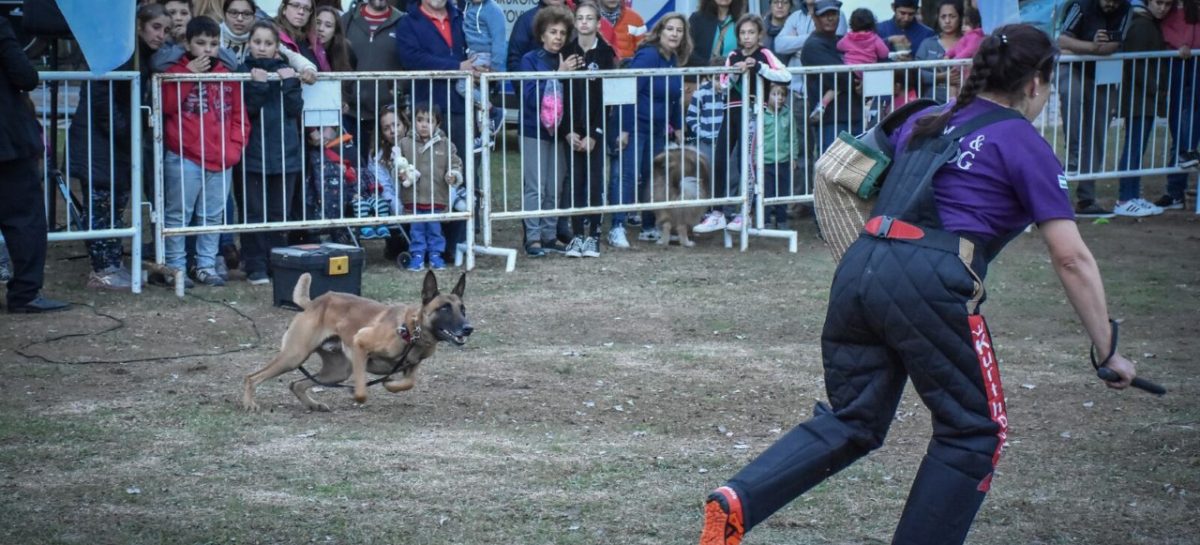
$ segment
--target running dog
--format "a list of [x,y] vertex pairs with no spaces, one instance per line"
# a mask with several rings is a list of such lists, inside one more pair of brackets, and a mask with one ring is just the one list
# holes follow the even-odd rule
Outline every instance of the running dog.
[[[653,159],[651,179],[653,183],[652,197],[653,202],[660,203],[676,202],[682,200],[708,199],[708,190],[711,180],[709,161],[693,146],[672,146],[659,154]],[[680,245],[686,247],[691,247],[696,244],[689,239],[689,229],[703,219],[704,206],[666,208],[658,212],[659,223],[662,233],[657,243],[661,245],[668,245],[673,229],[678,236]]]
[[[391,393],[412,389],[415,383],[415,373],[420,363],[433,355],[438,343],[444,341],[461,347],[474,330],[466,316],[462,300],[465,287],[465,272],[449,294],[440,294],[435,274],[430,270],[424,278],[421,305],[388,306],[369,299],[344,293],[330,292],[313,299],[309,298],[311,275],[301,274],[293,293],[293,300],[303,311],[294,318],[283,336],[281,351],[266,367],[245,377],[242,405],[246,410],[256,411],[260,408],[254,399],[255,388],[263,382],[298,368],[314,353],[320,356],[323,366],[315,376],[321,383],[336,384],[349,378],[353,380],[353,395],[356,402],[365,404],[367,384],[366,374],[387,375],[382,385]],[[290,389],[309,410],[329,412],[328,404],[316,402],[308,395],[315,382],[305,378],[291,383]]]

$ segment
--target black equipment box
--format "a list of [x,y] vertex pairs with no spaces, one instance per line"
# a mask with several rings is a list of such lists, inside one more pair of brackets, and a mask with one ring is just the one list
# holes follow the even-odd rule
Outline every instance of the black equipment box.
[[333,291],[361,295],[361,276],[365,261],[365,252],[359,247],[333,243],[322,243],[273,248],[270,257],[270,266],[273,274],[272,281],[274,306],[299,309],[292,299],[293,291],[301,274],[308,272],[312,277],[310,297],[314,299],[325,292]]

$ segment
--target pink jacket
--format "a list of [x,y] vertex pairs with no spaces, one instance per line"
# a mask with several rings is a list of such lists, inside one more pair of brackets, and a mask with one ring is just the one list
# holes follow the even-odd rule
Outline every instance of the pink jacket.
[[985,37],[982,29],[976,28],[966,33],[951,49],[946,52],[945,59],[970,59],[974,57]]
[[843,53],[843,61],[845,65],[871,64],[887,60],[889,51],[887,46],[879,36],[872,31],[851,31],[839,40],[837,45],[838,51]]
[[1162,21],[1160,25],[1164,41],[1173,49],[1178,49],[1185,45],[1192,49],[1200,49],[1200,24],[1191,24],[1187,23],[1182,5],[1177,3]]

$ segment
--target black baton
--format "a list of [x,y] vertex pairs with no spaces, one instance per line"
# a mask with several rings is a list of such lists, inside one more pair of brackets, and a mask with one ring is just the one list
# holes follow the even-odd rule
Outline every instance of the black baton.
[[[1163,387],[1153,382],[1140,378],[1134,378],[1131,384],[1134,387],[1159,396],[1165,395],[1166,391]],[[1107,382],[1120,382],[1120,376],[1114,371],[1107,367],[1097,368],[1097,376],[1101,379]]]

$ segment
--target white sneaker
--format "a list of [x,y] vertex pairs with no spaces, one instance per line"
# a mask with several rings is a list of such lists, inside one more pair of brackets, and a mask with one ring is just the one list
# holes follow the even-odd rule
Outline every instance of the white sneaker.
[[1136,198],[1123,203],[1119,203],[1114,207],[1113,211],[1117,216],[1132,217],[1147,217],[1155,214],[1153,211],[1140,204]]
[[608,241],[610,245],[616,248],[627,249],[631,247],[626,237],[625,228],[622,226],[617,226],[610,229],[608,236]]
[[722,212],[716,211],[712,211],[707,214],[700,224],[693,227],[693,232],[698,233],[708,233],[725,229],[727,225],[726,221]]
[[1165,209],[1143,198],[1138,198],[1133,200],[1140,205],[1148,209],[1152,212],[1152,215],[1160,215],[1164,213]]
[[637,238],[641,241],[648,241],[652,242],[661,239],[661,231],[656,226],[651,228],[643,228],[639,233]]
[[588,237],[584,240],[581,252],[581,257],[595,258],[600,257],[599,242],[596,237]]
[[565,252],[565,257],[571,257],[578,258],[582,256],[583,244],[584,244],[583,237],[575,235],[567,246]]
[[729,222],[726,226],[726,230],[737,232],[739,232],[742,230],[744,223],[743,215],[739,214],[734,216],[733,220]]

